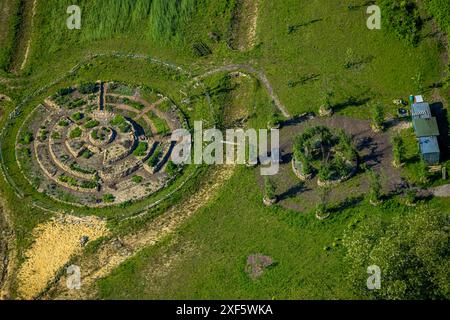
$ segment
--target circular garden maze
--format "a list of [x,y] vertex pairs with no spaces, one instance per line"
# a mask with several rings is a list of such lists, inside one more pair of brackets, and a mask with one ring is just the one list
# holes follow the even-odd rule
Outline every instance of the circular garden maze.
[[[75,87],[61,89],[34,109],[19,131],[17,142],[18,162],[27,180],[39,191],[55,199],[72,204],[94,207],[104,206],[142,199],[160,190],[176,177],[180,169],[169,160],[175,142],[170,140],[172,131],[186,126],[186,120],[183,115],[170,99],[146,87],[132,87],[126,84],[113,82],[105,83],[83,83]],[[26,159],[32,159],[25,169],[21,164]]]

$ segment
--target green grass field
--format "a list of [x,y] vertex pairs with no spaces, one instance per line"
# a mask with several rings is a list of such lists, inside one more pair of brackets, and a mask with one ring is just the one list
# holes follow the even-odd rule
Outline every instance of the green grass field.
[[[334,111],[338,114],[360,119],[370,119],[373,104],[382,103],[388,117],[393,117],[397,110],[391,101],[418,93],[414,77],[422,74],[425,99],[448,106],[448,54],[442,36],[434,34],[438,24],[443,31],[450,28],[450,18],[443,8],[449,8],[445,0],[420,1],[419,10],[424,22],[418,46],[408,45],[387,30],[367,30],[364,1],[349,1],[355,6],[350,10],[348,1],[260,0],[255,46],[247,52],[229,49],[228,42],[237,0],[94,0],[58,0],[38,1],[31,36],[30,56],[24,70],[14,75],[7,72],[14,60],[13,50],[20,22],[16,1],[6,0],[0,8],[8,7],[10,15],[0,23],[9,27],[0,31],[0,75],[13,83],[0,82],[0,91],[13,99],[0,105],[0,125],[6,128],[1,142],[2,167],[12,184],[0,183],[1,195],[11,207],[16,239],[19,265],[25,260],[25,252],[33,243],[32,230],[41,223],[50,219],[54,214],[36,207],[34,202],[54,211],[64,210],[80,216],[95,215],[107,219],[113,237],[144,229],[169,208],[189,198],[210,175],[205,167],[189,166],[168,188],[143,201],[104,209],[77,208],[53,201],[33,188],[18,169],[14,152],[17,135],[28,114],[45,98],[60,89],[85,81],[114,81],[152,88],[157,91],[143,94],[157,101],[156,92],[162,92],[178,105],[191,126],[195,120],[202,120],[208,125],[223,128],[245,118],[247,128],[265,128],[270,117],[276,110],[265,88],[255,75],[231,77],[228,72],[218,72],[203,79],[200,85],[193,85],[193,78],[217,67],[238,64],[250,65],[265,74],[275,93],[292,116],[318,111],[325,93],[330,92]],[[319,221],[312,212],[295,212],[279,206],[267,207],[262,204],[263,191],[258,184],[259,169],[241,166],[220,190],[218,196],[197,212],[178,230],[155,245],[145,248],[97,283],[97,298],[104,299],[348,299],[367,298],[353,287],[342,239],[368,218],[378,218],[388,225],[393,218],[425,210],[436,210],[447,215],[450,211],[450,199],[432,198],[423,200],[415,207],[407,207],[400,196],[394,195],[377,207],[370,205],[367,200],[341,208],[324,221]],[[406,145],[406,162],[401,174],[410,182],[420,185],[416,173],[418,169],[417,145],[411,130],[401,132]],[[275,263],[257,280],[250,279],[245,271],[247,256],[260,253],[273,257]],[[82,30],[68,30],[65,25],[67,5],[78,4],[82,10]],[[136,220],[122,220],[170,193],[191,173],[191,178],[179,191]],[[169,127],[160,118],[150,117],[159,133],[168,133]],[[206,45],[212,53],[201,57],[195,48],[200,44]],[[13,119],[6,117],[19,104],[22,111]],[[435,176],[426,186],[448,183]],[[87,257],[97,249],[96,243],[88,247]],[[18,198],[17,189],[24,197]]]

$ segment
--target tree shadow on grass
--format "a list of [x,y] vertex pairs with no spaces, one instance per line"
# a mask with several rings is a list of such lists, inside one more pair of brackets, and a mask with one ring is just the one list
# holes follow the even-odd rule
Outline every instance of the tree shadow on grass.
[[372,55],[367,56],[367,57],[359,59],[355,61],[350,62],[346,65],[346,69],[358,69],[362,68],[365,64],[368,64],[372,62],[375,57]]
[[291,118],[287,120],[281,122],[280,124],[282,127],[293,126],[297,125],[305,121],[309,120],[309,118],[314,116],[314,113],[305,113],[307,114],[298,115]]
[[337,213],[342,211],[356,206],[361,203],[364,199],[364,196],[362,195],[358,195],[360,196],[351,197],[346,199],[342,202],[340,203],[336,206],[334,206],[331,208],[329,210],[330,213]]
[[323,18],[319,18],[321,19],[314,19],[304,23],[301,23],[293,25],[289,25],[288,28],[288,35],[293,33],[297,32],[300,28],[309,26],[315,23],[323,21]]
[[357,98],[353,96],[350,96],[347,100],[340,103],[336,104],[332,107],[334,112],[338,112],[346,108],[346,107],[357,106],[361,106],[366,104],[372,99],[368,97],[362,98]]
[[293,186],[286,191],[282,193],[278,196],[279,201],[281,201],[293,198],[302,192],[303,192],[311,190],[307,188],[303,182],[301,182]]

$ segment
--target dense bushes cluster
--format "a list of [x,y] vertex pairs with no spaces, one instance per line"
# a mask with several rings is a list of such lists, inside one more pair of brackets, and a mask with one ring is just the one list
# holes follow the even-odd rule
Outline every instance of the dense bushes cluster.
[[350,138],[343,130],[339,130],[335,136],[327,127],[321,126],[317,126],[306,129],[303,134],[296,137],[293,148],[294,158],[302,174],[308,175],[318,170],[318,176],[322,181],[335,180],[348,176],[351,172],[358,155],[356,150]]
[[379,2],[383,13],[382,15],[383,23],[387,29],[396,34],[396,36],[411,45],[416,45],[419,40],[419,34],[422,23],[417,6],[412,0],[383,0]]

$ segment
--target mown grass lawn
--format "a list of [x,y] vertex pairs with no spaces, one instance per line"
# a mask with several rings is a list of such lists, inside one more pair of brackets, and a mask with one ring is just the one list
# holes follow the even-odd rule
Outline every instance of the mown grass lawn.
[[[351,207],[335,213],[326,221],[318,221],[312,212],[303,213],[286,210],[276,206],[269,208],[262,205],[262,192],[256,187],[254,170],[242,167],[224,187],[215,202],[197,212],[189,222],[173,236],[155,246],[145,249],[98,283],[100,298],[109,299],[312,299],[345,299],[360,298],[350,287],[347,267],[343,260],[345,253],[341,240],[344,234],[369,217],[379,217],[388,223],[393,216],[410,214],[417,209],[400,205],[397,198],[390,199],[379,207],[374,207],[365,201],[355,207]],[[256,280],[251,280],[245,272],[246,260],[249,254],[260,253],[272,257],[277,263]],[[437,208],[448,210],[448,200],[435,200],[418,206],[417,210]]]
[[[321,224],[311,215],[295,213],[276,208],[266,209],[261,202],[262,195],[256,187],[253,170],[241,168],[223,189],[215,202],[196,213],[189,223],[178,232],[171,241],[167,241],[156,248],[148,248],[134,258],[124,264],[110,276],[100,282],[101,298],[200,299],[229,299],[236,298],[257,299],[286,298],[304,298],[349,297],[342,282],[342,250],[323,251],[323,248],[331,245],[340,234],[345,225],[341,222],[348,219],[345,213],[334,222]],[[271,256],[276,262],[276,266],[270,269],[259,279],[251,281],[244,271],[247,256],[254,253],[261,253]],[[173,264],[164,264],[173,260]]]
[[[359,5],[362,1],[300,1],[296,0],[278,1],[262,0],[261,5],[258,32],[260,46],[255,51],[260,66],[265,69],[276,91],[291,113],[296,114],[308,111],[318,111],[323,93],[331,90],[334,95],[332,102],[340,113],[363,118],[369,118],[372,110],[367,106],[371,102],[380,102],[390,106],[386,111],[394,111],[392,100],[400,98],[406,99],[415,89],[412,77],[416,76],[419,72],[423,74],[425,84],[430,85],[440,80],[441,70],[445,67],[438,57],[440,50],[444,50],[435,39],[428,37],[424,38],[417,47],[411,47],[384,30],[369,30],[366,26],[366,6],[351,10],[347,9],[349,4]],[[288,86],[290,81],[300,81],[311,78],[293,87]],[[357,65],[348,69],[344,66],[348,60]],[[430,30],[430,25],[426,24],[423,31],[424,37]],[[295,26],[295,31],[288,33],[289,26]],[[349,98],[354,98],[354,104]]]

